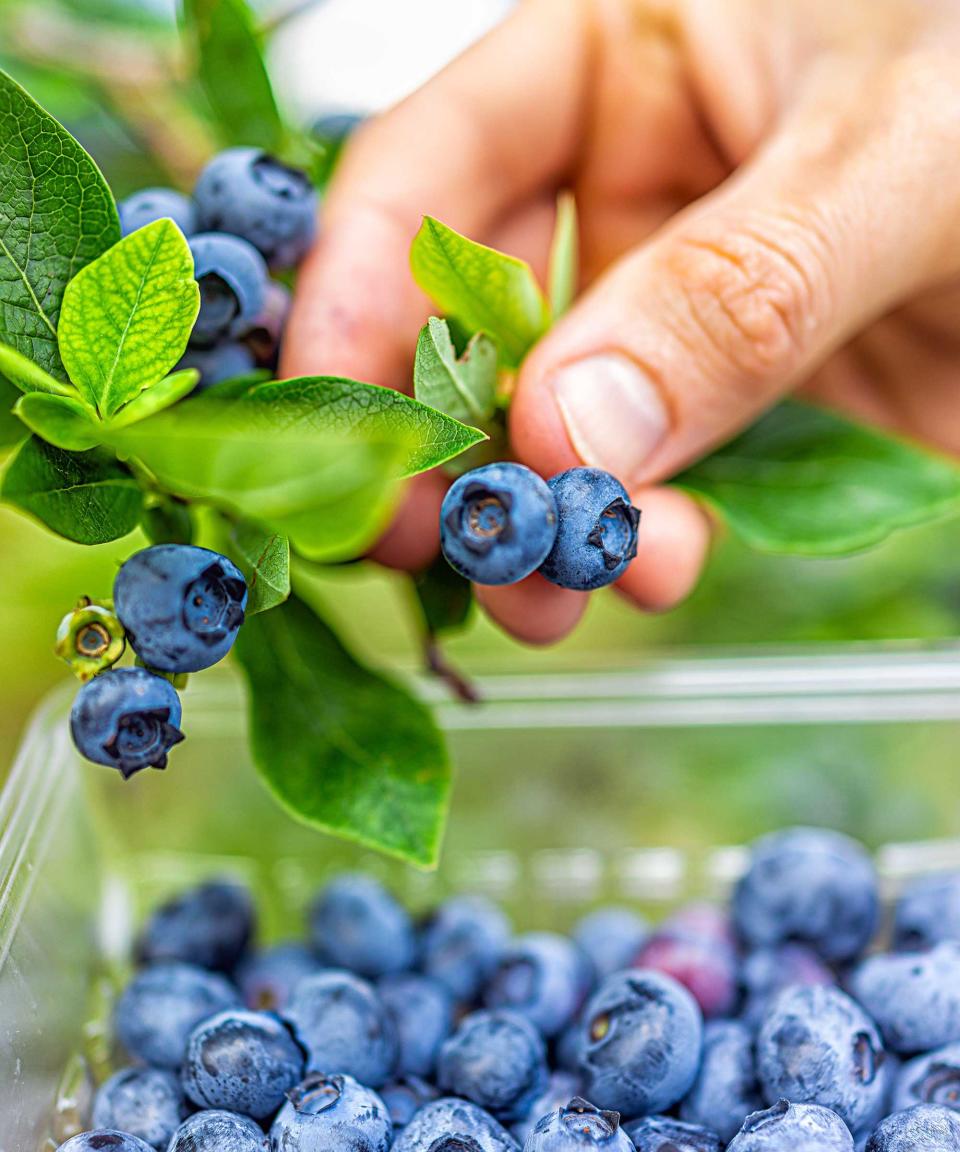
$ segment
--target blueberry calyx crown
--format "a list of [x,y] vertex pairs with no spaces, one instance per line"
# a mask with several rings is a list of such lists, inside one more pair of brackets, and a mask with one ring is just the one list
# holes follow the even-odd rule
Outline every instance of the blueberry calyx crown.
[[296,1111],[305,1111],[309,1107],[310,1115],[316,1115],[336,1105],[343,1094],[344,1081],[341,1075],[327,1075],[323,1073],[312,1073],[286,1095]]
[[125,632],[110,603],[84,597],[79,600],[76,608],[64,617],[58,629],[55,650],[82,682],[87,682],[99,673],[115,664],[123,654],[126,644]]
[[571,1099],[567,1106],[559,1108],[561,1119],[565,1120],[569,1118],[586,1116],[597,1117],[609,1131],[610,1136],[616,1132],[620,1124],[620,1112],[613,1110],[602,1110],[580,1096]]
[[[637,532],[641,516],[641,511],[620,497],[616,497],[602,512],[596,524],[587,537],[587,543],[602,550],[605,568],[611,572],[625,561],[633,560],[637,553]],[[619,541],[612,538],[618,528],[620,536],[625,536],[625,540]],[[613,551],[607,544],[621,544],[620,549]]]
[[104,752],[117,762],[117,767],[124,779],[128,779],[139,771],[147,767],[163,770],[167,767],[168,753],[171,748],[185,739],[184,733],[170,722],[170,711],[167,707],[147,710],[131,711],[120,716],[116,725],[116,730],[102,745]]
[[430,1145],[427,1152],[484,1152],[478,1141],[472,1137],[462,1134],[444,1134],[435,1139]]
[[465,544],[475,552],[487,553],[498,540],[508,540],[512,534],[513,530],[510,514],[513,503],[511,493],[504,491],[496,491],[483,483],[473,482],[466,486],[463,492],[463,503],[461,508],[453,507],[447,517],[447,524],[451,531],[462,531]]
[[218,643],[222,632],[233,632],[244,622],[245,616],[242,601],[247,589],[243,581],[226,574],[218,561],[213,563],[190,584],[184,593],[183,622],[185,627],[200,639],[212,643]]

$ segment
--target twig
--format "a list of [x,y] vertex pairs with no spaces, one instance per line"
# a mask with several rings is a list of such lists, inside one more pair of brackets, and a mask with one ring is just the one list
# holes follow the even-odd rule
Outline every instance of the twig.
[[435,636],[427,635],[424,641],[424,656],[427,667],[431,674],[441,680],[460,701],[466,704],[474,705],[482,702],[482,696],[477,687],[448,662]]

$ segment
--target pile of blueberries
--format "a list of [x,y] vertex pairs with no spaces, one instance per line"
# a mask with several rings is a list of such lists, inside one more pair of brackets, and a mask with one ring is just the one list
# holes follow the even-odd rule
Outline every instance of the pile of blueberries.
[[514,935],[500,908],[479,896],[455,895],[418,923],[378,882],[364,875],[341,875],[323,890],[309,909],[307,941],[254,949],[254,910],[246,890],[227,882],[208,882],[156,910],[138,939],[138,971],[115,1006],[116,1038],[131,1063],[100,1086],[93,1107],[93,1129],[62,1144],[64,1152],[521,1152],[669,1152],[953,1152],[960,1149],[960,874],[930,876],[908,887],[894,909],[890,951],[873,950],[880,916],[877,880],[870,858],[858,844],[835,832],[797,827],[758,840],[729,907],[687,905],[653,930],[631,908],[605,907],[586,915],[567,936],[545,931]]
[[[182,704],[172,679],[210,667],[229,653],[243,621],[249,591],[242,573],[226,556],[194,545],[158,544],[137,552],[122,565],[115,579],[112,604],[85,600],[61,622],[57,650],[83,682],[71,712],[71,732],[76,747],[88,760],[117,769],[125,779],[146,768],[165,769],[169,750],[185,738],[180,729]],[[139,662],[134,666],[114,667],[129,643]]]
[[633,507],[626,489],[613,475],[596,468],[574,467],[545,481],[529,468],[510,461],[487,465],[463,474],[448,490],[441,508],[441,545],[448,563],[465,578],[482,585],[512,585],[537,571],[553,584],[580,591],[599,589],[620,578],[636,554],[640,511]]
[[161,218],[171,218],[189,240],[201,296],[201,307],[187,350],[178,367],[199,369],[201,388],[262,368],[275,369],[291,297],[285,284],[269,275],[295,269],[311,245],[316,235],[318,196],[307,174],[254,147],[234,147],[217,154],[201,172],[191,198],[169,188],[148,188],[132,195],[118,204],[124,236]]

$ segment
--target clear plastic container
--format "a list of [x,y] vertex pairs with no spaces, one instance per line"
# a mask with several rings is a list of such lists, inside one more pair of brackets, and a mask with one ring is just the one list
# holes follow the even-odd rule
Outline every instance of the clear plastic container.
[[204,875],[230,873],[247,880],[258,896],[265,938],[298,931],[304,902],[329,871],[359,865],[381,874],[416,907],[446,890],[467,886],[497,896],[522,926],[565,925],[591,903],[610,898],[660,906],[692,894],[722,895],[744,864],[743,843],[770,828],[801,822],[836,825],[873,845],[887,887],[915,873],[960,864],[960,807],[954,782],[960,719],[960,649],[895,646],[775,653],[685,656],[607,672],[488,676],[479,682],[486,703],[473,709],[448,701],[435,683],[421,686],[449,735],[458,774],[441,869],[432,876],[329,839],[291,821],[263,790],[247,757],[242,684],[228,669],[195,678],[185,696],[186,743],[175,751],[167,773],[144,772],[125,785],[115,773],[80,762],[73,750],[65,722],[75,685],[67,684],[43,704],[27,733],[0,800],[0,1152],[30,1152],[71,1130],[88,1101],[90,1077],[75,1053],[103,1047],[102,973],[124,962],[136,920],[164,894]]

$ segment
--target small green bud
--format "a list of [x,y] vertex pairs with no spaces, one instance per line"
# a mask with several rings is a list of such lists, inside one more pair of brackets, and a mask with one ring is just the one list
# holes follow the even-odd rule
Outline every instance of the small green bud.
[[58,629],[55,651],[71,668],[81,682],[86,682],[118,661],[123,654],[126,642],[124,629],[112,610],[111,603],[94,601],[86,597],[80,600],[76,608],[64,617]]

